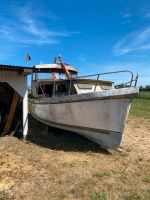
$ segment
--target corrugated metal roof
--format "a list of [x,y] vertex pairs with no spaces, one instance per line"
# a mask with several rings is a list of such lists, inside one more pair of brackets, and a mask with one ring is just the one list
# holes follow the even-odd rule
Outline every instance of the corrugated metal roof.
[[20,69],[32,69],[32,67],[23,66],[9,65],[4,64],[0,64],[0,68],[3,67],[5,67],[13,69],[17,68]]
[[30,67],[21,66],[9,65],[0,64],[0,71],[16,71],[20,74],[27,75],[31,73],[32,73],[32,68]]
[[[60,64],[61,63],[56,63],[58,64],[44,64],[36,65],[32,68],[33,67],[22,66],[8,65],[0,64],[0,71],[16,71],[20,74],[25,75],[31,74],[33,72],[39,72],[50,73],[54,72],[59,73],[63,73],[61,74],[65,73]],[[76,68],[69,66],[71,65],[66,64],[65,63],[66,67],[71,74],[77,74],[78,72]]]

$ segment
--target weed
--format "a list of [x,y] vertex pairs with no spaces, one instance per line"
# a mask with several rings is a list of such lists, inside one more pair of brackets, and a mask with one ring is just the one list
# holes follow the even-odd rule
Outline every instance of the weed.
[[106,193],[102,192],[96,192],[91,195],[91,200],[107,200],[107,196]]
[[145,183],[150,183],[150,177],[144,177],[143,180]]
[[144,159],[140,157],[139,156],[138,161],[142,161]]
[[83,190],[89,187],[89,183],[87,182],[83,182],[79,185],[80,189],[82,189]]
[[125,199],[128,200],[142,200],[142,195],[139,193],[135,192],[133,193],[132,193],[128,195],[127,195]]
[[61,200],[65,199],[65,194],[61,193],[58,195],[59,200]]
[[70,193],[75,194],[76,192],[75,188],[72,188],[70,191]]
[[2,161],[1,160],[0,165],[4,165],[5,163],[6,162]]
[[0,191],[0,200],[8,200],[9,198],[8,199],[8,194],[4,191]]
[[120,178],[120,180],[124,182],[127,178],[127,173],[123,172],[122,172],[119,178]]
[[110,173],[103,171],[101,172],[97,172],[93,173],[93,177],[101,178],[105,176],[109,176],[110,174]]
[[126,152],[122,152],[120,155],[123,157],[127,157],[128,155],[128,153]]

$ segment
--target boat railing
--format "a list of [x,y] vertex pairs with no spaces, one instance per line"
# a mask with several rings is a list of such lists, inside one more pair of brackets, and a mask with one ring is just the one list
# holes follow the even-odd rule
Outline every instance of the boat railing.
[[[133,72],[126,70],[122,70],[124,71],[115,71],[103,73],[89,75],[85,76],[76,77],[68,78],[70,79],[60,80],[60,79],[53,82],[53,92],[52,97],[54,97],[56,96],[56,92],[55,87],[56,89],[56,84],[59,82],[64,82],[69,81],[68,92],[66,92],[65,96],[72,95],[71,89],[73,84],[81,79],[89,80],[94,81],[94,90],[92,91],[96,92],[96,89],[98,85],[100,86],[102,90],[108,90],[104,88],[103,89],[103,84],[100,83],[100,81],[104,81],[105,83],[104,79],[101,79],[102,76],[107,75],[123,73],[128,73],[130,75],[129,80],[124,83],[116,84],[115,86],[115,83],[111,81],[107,81],[105,82],[112,83],[115,89],[124,88],[134,86],[138,85],[137,84],[138,76],[138,72],[135,77],[133,73]],[[46,99],[47,97],[44,92],[42,88],[40,83],[38,84],[42,92],[44,98]]]
[[[73,81],[83,79],[89,79],[96,80],[94,90],[95,93],[96,89],[96,88],[101,77],[105,75],[117,74],[122,73],[128,73],[130,76],[128,81],[124,83],[122,83],[115,85],[114,83],[114,88],[116,89],[128,87],[135,86],[137,85],[138,76],[138,72],[135,77],[133,73],[134,72],[132,72],[128,70],[124,70],[120,71],[115,71],[102,73],[89,75],[86,76],[82,76],[74,78],[68,79],[69,80],[70,80],[69,94],[70,96],[71,90],[71,86]],[[100,84],[101,89],[103,89],[103,86]],[[93,79],[91,78],[95,77],[95,79]]]

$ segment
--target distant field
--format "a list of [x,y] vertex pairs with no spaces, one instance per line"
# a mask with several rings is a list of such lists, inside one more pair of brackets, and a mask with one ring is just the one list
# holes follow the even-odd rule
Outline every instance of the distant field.
[[146,98],[150,99],[150,91],[140,91],[140,94],[139,92],[138,98]]
[[137,117],[150,118],[150,92],[140,92],[139,96],[133,100],[130,112],[130,116],[133,117]]

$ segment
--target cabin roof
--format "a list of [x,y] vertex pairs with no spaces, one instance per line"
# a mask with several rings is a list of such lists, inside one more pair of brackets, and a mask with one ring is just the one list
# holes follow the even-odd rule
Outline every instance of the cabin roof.
[[[34,66],[33,71],[33,72],[46,73],[50,73],[54,72],[56,73],[65,74],[64,68],[63,70],[60,63],[55,63],[57,64],[39,64]],[[76,74],[78,73],[77,69],[67,64],[65,64],[65,66],[71,74]]]
[[21,66],[9,65],[0,64],[0,71],[15,71],[22,75],[27,75],[32,73],[32,68],[30,67]]

